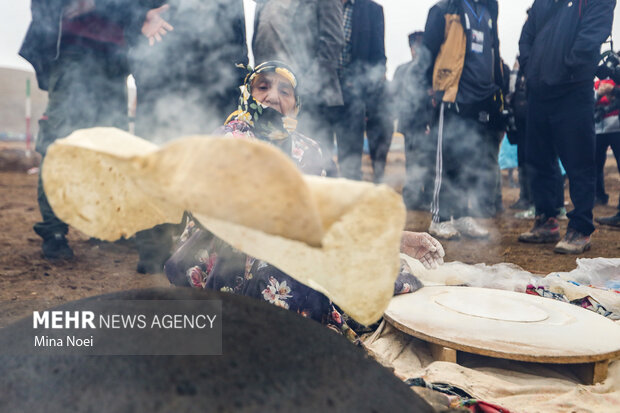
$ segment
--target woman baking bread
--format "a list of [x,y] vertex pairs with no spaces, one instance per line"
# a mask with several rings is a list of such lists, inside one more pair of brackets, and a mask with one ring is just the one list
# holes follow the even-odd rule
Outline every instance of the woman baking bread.
[[[357,335],[351,327],[357,330],[358,324],[348,318],[324,295],[297,281],[273,266],[235,249],[200,226],[190,215],[178,249],[165,264],[165,272],[172,284],[211,289],[249,296],[264,300],[320,322],[356,341]],[[279,148],[291,158],[303,173],[313,175],[324,175],[322,153],[318,143],[296,131],[296,118],[301,106],[297,90],[298,82],[292,70],[285,63],[270,61],[259,65],[247,75],[241,89],[238,109],[229,116],[224,126],[215,133],[235,138],[263,140]],[[401,251],[418,259],[428,268],[441,264],[444,253],[440,243],[426,233],[415,233],[404,231],[401,243]],[[420,287],[419,281],[407,271],[402,270],[395,284],[395,294],[407,293]]]

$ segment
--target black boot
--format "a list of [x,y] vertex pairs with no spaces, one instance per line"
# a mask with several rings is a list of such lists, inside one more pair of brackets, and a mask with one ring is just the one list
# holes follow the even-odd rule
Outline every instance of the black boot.
[[43,242],[42,247],[43,256],[47,259],[53,260],[58,259],[71,259],[74,255],[72,250],[69,246],[66,238],[64,234],[60,233],[55,233],[50,237],[44,238]]
[[139,261],[137,265],[136,272],[144,274],[154,274],[163,272],[163,268],[165,263],[171,255],[172,238],[179,225],[169,224],[161,224],[153,228],[136,233],[136,245],[139,255]]
[[617,213],[617,214],[613,216],[605,217],[595,218],[595,221],[600,224],[607,225],[615,227],[620,227],[620,212]]
[[523,198],[519,198],[514,204],[510,205],[509,209],[522,210],[526,210],[530,208],[531,207],[531,203],[525,199]]

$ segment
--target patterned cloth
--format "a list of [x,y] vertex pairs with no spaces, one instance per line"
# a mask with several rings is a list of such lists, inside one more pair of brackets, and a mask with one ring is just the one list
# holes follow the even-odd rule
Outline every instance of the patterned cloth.
[[[352,320],[324,295],[301,283],[266,262],[247,255],[229,245],[206,230],[189,213],[185,230],[180,239],[178,249],[166,263],[165,272],[171,283],[180,286],[217,290],[257,298],[314,320],[343,335],[353,343],[359,344],[358,334],[372,331],[373,326],[366,327]],[[394,290],[395,295],[413,292],[423,286],[412,273],[408,266],[403,262]]]
[[570,301],[564,294],[553,292],[542,286],[537,287],[531,284],[529,284],[526,289],[526,293],[532,295],[536,295],[557,300],[576,305],[606,317],[615,316],[612,312],[607,310],[607,309],[591,296],[587,296]]
[[355,0],[348,0],[344,3],[343,10],[343,24],[345,39],[345,44],[342,50],[341,55],[339,61],[339,72],[351,62],[352,46],[351,38],[352,32],[352,24],[353,12]]
[[[257,298],[315,320],[346,337],[355,344],[359,344],[358,334],[370,331],[367,327],[360,325],[346,315],[324,295],[297,281],[273,266],[237,250],[202,227],[192,216],[188,213],[185,230],[180,238],[178,248],[165,265],[165,272],[171,283],[175,285],[217,290]],[[316,142],[296,132],[291,132],[285,139],[269,141],[290,156],[303,173],[316,174],[324,174],[321,150]],[[249,123],[236,119],[227,122],[217,133],[234,138],[247,139],[260,139],[255,133],[253,127]],[[401,270],[395,285],[394,294],[409,293],[421,288],[422,284],[412,275],[408,265],[403,260]]]
[[464,390],[458,387],[444,383],[427,383],[423,378],[419,377],[405,380],[405,383],[411,387],[424,387],[444,394],[447,396],[450,403],[450,408],[458,409],[459,408],[465,408],[473,413],[511,413],[506,408],[477,399],[474,398]]

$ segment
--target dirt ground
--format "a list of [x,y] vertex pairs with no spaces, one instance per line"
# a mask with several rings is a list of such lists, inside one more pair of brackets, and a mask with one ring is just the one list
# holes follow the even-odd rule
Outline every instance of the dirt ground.
[[[89,296],[130,289],[169,285],[164,275],[143,275],[136,273],[137,254],[130,242],[124,245],[95,243],[77,230],[71,229],[68,237],[75,254],[74,260],[62,262],[50,262],[41,258],[41,239],[32,231],[32,225],[40,219],[36,198],[37,175],[19,171],[0,171],[0,304],[0,327],[28,314],[32,309],[55,305]],[[505,211],[498,218],[483,220],[491,230],[491,238],[486,241],[463,240],[442,243],[446,250],[446,260],[490,264],[508,262],[516,264],[529,271],[544,274],[555,271],[567,271],[576,267],[576,256],[553,254],[553,245],[540,246],[517,243],[517,236],[531,227],[532,221],[514,219],[514,210],[506,208],[518,198],[518,188],[510,188],[505,178],[503,192]],[[620,231],[599,226],[592,238],[592,249],[582,257],[620,257]],[[620,179],[613,157],[609,157],[606,166],[606,184],[610,199],[609,206],[596,206],[594,216],[614,215],[620,189]],[[404,177],[404,157],[398,150],[390,152],[385,181],[397,188],[401,188]],[[408,211],[407,230],[426,231],[430,221],[430,214],[426,212]],[[23,148],[23,144],[0,142],[0,151],[8,148]],[[367,176],[369,168],[366,156],[365,169]],[[566,230],[566,221],[561,221],[562,230]]]

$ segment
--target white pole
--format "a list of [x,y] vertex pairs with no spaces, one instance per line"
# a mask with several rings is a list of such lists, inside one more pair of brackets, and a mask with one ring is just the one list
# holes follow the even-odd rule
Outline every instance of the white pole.
[[25,104],[26,130],[26,155],[29,156],[31,155],[31,107],[30,84],[30,78],[26,78],[26,100]]

